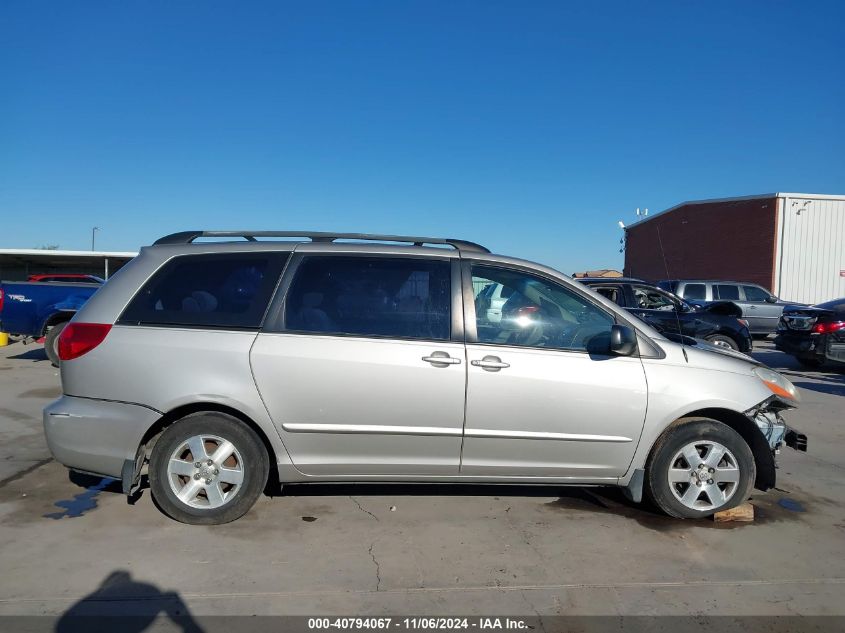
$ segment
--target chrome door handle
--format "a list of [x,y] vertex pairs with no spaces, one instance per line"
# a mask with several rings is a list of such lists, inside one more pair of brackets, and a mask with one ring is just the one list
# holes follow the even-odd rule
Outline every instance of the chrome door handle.
[[461,359],[451,357],[445,352],[437,351],[428,356],[422,357],[423,361],[436,365],[444,366],[451,365],[456,365],[461,363]]
[[479,360],[472,360],[471,365],[482,368],[489,371],[498,371],[501,369],[511,367],[507,362],[502,362],[500,358],[496,356],[488,355]]

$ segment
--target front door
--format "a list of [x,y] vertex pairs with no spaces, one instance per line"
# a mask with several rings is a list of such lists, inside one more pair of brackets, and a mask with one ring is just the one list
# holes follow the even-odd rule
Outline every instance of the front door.
[[761,287],[752,285],[742,285],[744,300],[738,302],[742,309],[744,318],[748,320],[750,329],[754,334],[776,332],[777,325],[783,310],[783,306],[770,301],[771,295]]
[[453,475],[458,473],[463,421],[466,368],[463,340],[451,340],[452,313],[460,310],[460,293],[452,294],[452,263],[446,258],[315,255],[303,256],[296,269],[277,322],[258,335],[250,356],[257,387],[296,467],[303,473],[314,475]]
[[465,303],[468,369],[465,433],[460,474],[478,476],[560,477],[578,479],[611,479],[623,475],[631,462],[644,422],[647,400],[647,388],[643,365],[638,357],[618,357],[609,354],[609,334],[615,316],[579,292],[553,280],[517,269],[480,265],[466,266],[465,285],[476,293],[493,282],[508,287],[510,295],[498,322],[491,321]]
[[680,334],[692,337],[697,337],[700,321],[692,316],[680,312],[681,306],[672,296],[654,287],[634,284],[631,288],[632,306],[627,309],[660,332]]

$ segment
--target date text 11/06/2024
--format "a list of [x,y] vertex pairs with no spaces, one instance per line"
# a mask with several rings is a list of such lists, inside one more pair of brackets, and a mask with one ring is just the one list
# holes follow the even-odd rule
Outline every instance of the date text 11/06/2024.
[[319,630],[339,629],[350,630],[372,629],[379,630],[473,630],[521,630],[531,628],[524,619],[503,617],[448,618],[444,617],[404,617],[400,618],[380,617],[369,618],[365,617],[308,618],[308,629]]

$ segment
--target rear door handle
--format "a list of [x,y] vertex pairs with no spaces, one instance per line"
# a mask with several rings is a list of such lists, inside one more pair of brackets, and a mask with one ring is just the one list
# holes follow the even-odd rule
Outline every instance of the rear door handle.
[[429,356],[422,357],[423,361],[430,363],[435,366],[439,366],[444,367],[450,365],[456,365],[461,363],[461,359],[450,357],[448,353],[441,351],[435,351]]
[[471,365],[482,368],[488,371],[498,371],[501,369],[511,367],[507,362],[502,362],[500,358],[496,356],[488,355],[479,360],[472,360]]

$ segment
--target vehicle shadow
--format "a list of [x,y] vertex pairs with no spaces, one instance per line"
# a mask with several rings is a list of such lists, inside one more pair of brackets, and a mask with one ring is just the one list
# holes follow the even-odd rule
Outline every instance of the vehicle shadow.
[[[420,483],[317,483],[311,484],[286,484],[281,492],[282,496],[348,496],[363,502],[366,498],[389,497],[393,499],[400,497],[459,496],[490,497],[497,500],[510,497],[537,498],[554,498],[542,505],[542,510],[559,514],[548,520],[559,520],[565,517],[576,519],[584,513],[608,515],[636,521],[641,526],[657,532],[666,532],[696,528],[717,529],[734,529],[786,518],[783,512],[776,508],[778,499],[770,495],[757,494],[753,497],[757,518],[754,523],[727,522],[719,524],[710,518],[697,520],[675,519],[663,513],[645,499],[639,504],[627,499],[619,487],[585,487],[541,485],[480,484]],[[510,512],[509,506],[504,512]]]
[[823,380],[819,378],[819,382],[793,381],[794,385],[802,389],[814,391],[831,395],[845,396],[845,376],[840,377],[835,377],[830,380]]
[[829,363],[819,368],[811,368],[804,366],[793,357],[772,347],[771,349],[755,350],[752,355],[755,359],[769,367],[789,376],[814,380],[821,380],[830,379],[834,380],[845,379],[845,365],[836,366]]
[[83,633],[120,631],[124,633],[139,633],[152,627],[159,628],[156,619],[163,614],[180,630],[190,633],[203,633],[203,629],[194,618],[179,594],[174,591],[163,591],[153,584],[134,580],[128,571],[118,569],[105,578],[97,589],[74,604],[61,615],[55,626],[56,633]]
[[49,361],[43,346],[36,346],[26,351],[16,355],[7,357],[10,359],[19,360],[30,360],[34,362]]

